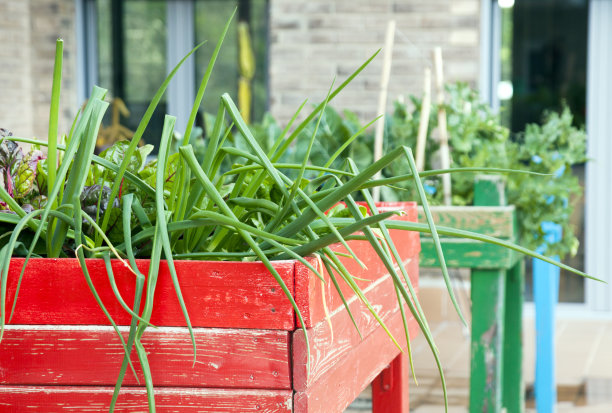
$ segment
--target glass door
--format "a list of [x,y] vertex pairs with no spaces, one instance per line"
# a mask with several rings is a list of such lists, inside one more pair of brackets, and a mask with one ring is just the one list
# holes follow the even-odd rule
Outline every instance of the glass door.
[[[234,10],[239,9],[226,37],[208,85],[196,124],[202,127],[205,118],[203,112],[216,113],[220,96],[227,91],[238,104],[238,85],[241,80],[239,48],[246,44],[252,49],[255,70],[249,77],[249,94],[251,101],[251,119],[260,120],[267,108],[267,74],[268,0],[80,0],[83,11],[82,25],[86,40],[84,47],[85,65],[89,85],[84,85],[86,96],[94,83],[109,90],[111,106],[103,127],[112,127],[122,132],[109,134],[108,142],[100,142],[103,149],[117,139],[129,139],[130,133],[135,131],[151,100],[169,72],[189,50],[202,41],[208,41],[197,52],[195,57],[185,62],[171,83],[155,111],[143,136],[144,142],[158,146],[165,113],[177,116],[176,132],[183,133],[198,88],[218,39],[227,20]],[[250,42],[239,42],[238,22],[249,31]]]
[[[96,4],[97,20],[97,40],[98,60],[97,64],[98,84],[110,91],[111,107],[104,124],[108,125],[114,121],[112,117],[113,107],[124,104],[127,111],[119,111],[121,124],[131,131],[135,131],[153,96],[166,77],[166,61],[167,27],[166,2],[162,0],[98,0]],[[164,115],[167,111],[166,97],[163,96],[143,136],[144,142],[157,145],[160,138]]]
[[[493,89],[498,100],[502,122],[514,132],[522,131],[528,123],[540,123],[545,111],[560,111],[566,104],[573,113],[575,126],[584,127],[585,119],[587,52],[588,0],[497,0],[493,7],[497,17],[493,22],[499,24],[493,31],[498,33],[499,43],[498,79],[494,81]],[[575,233],[581,245],[576,256],[564,259],[565,263],[579,269],[584,269],[584,198],[567,200],[575,206],[572,220]],[[585,302],[584,279],[561,271],[559,298],[561,302]],[[584,188],[584,165],[578,165],[574,171]],[[528,298],[532,292],[529,272],[526,285]]]

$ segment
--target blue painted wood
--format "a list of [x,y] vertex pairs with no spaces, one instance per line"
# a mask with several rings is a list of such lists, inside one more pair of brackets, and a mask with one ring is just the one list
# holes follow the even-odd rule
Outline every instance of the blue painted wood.
[[[534,384],[536,407],[538,413],[552,413],[556,411],[555,407],[557,398],[555,374],[555,307],[558,300],[559,286],[559,268],[537,259],[533,259],[533,286],[535,307],[536,351],[535,385]],[[555,242],[561,240],[561,226],[550,222],[543,222],[542,229],[545,233],[545,239],[549,242]],[[546,253],[544,245],[537,250],[542,254]],[[552,258],[559,260],[558,256]]]

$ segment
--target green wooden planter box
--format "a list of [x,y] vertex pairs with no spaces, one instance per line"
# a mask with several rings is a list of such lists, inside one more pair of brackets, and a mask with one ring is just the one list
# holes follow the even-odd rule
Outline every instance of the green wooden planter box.
[[[514,206],[475,206],[453,207],[440,206],[431,208],[432,215],[437,225],[475,232],[515,242],[517,233]],[[446,264],[452,268],[493,269],[498,268],[511,268],[521,257],[517,252],[498,246],[467,239],[447,238],[441,237]],[[432,238],[423,236],[422,241],[421,265],[427,267],[437,267],[439,265]],[[420,222],[426,222],[421,209],[419,217]]]
[[[522,377],[522,312],[524,281],[523,261],[521,255],[505,248],[472,240],[440,237],[446,263],[449,268],[471,268],[471,294],[472,308],[471,343],[470,412],[498,412],[505,408],[508,413],[522,412],[524,408],[524,395]],[[475,179],[475,206],[461,207],[431,207],[432,213],[436,225],[471,231],[515,242],[518,238],[517,222],[514,206],[505,206],[503,182],[499,177],[482,176]],[[431,237],[421,235],[420,267],[438,267],[439,263]],[[421,209],[418,221],[426,222]]]

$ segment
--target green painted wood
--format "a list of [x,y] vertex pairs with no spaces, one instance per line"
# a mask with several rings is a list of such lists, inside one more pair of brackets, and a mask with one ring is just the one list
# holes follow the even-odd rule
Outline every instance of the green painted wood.
[[[470,413],[497,412],[502,410],[503,392],[503,384],[504,349],[506,268],[501,268],[487,270],[472,269],[471,276],[472,318],[471,349],[470,402]],[[478,206],[499,206],[505,204],[503,182],[495,177],[477,177],[475,184],[475,192],[474,203]]]
[[506,273],[505,302],[504,338],[503,377],[503,406],[507,409],[507,413],[522,413],[524,410],[524,393],[522,373],[522,360],[523,356],[522,337],[522,323],[524,288],[524,261],[520,260]]
[[471,278],[472,322],[471,345],[470,403],[469,407],[470,413],[500,412],[502,405],[503,371],[504,304],[505,298],[505,270],[472,270]]
[[475,206],[499,206],[506,205],[504,182],[503,177],[499,176],[485,175],[478,175],[475,180],[474,203]]
[[[437,225],[472,231],[491,236],[504,239],[510,239],[514,237],[516,233],[515,210],[514,206],[434,206],[430,208],[432,216]],[[425,223],[426,221],[422,208],[419,208],[419,222]]]
[[[504,248],[476,241],[451,238],[441,238],[442,246],[448,267],[471,269],[472,326],[471,343],[470,413],[499,412],[505,407],[508,413],[522,413],[524,408],[524,392],[522,378],[522,315],[524,276],[522,255]],[[503,239],[516,241],[518,237],[517,222],[514,207],[505,206],[505,195],[502,177],[478,176],[475,183],[475,207],[432,207],[432,214],[437,225],[448,226],[494,236]],[[421,267],[434,267],[439,266],[431,237],[421,235]],[[424,221],[420,213],[419,220]]]
[[[514,266],[516,262],[523,258],[516,252],[499,246],[483,243],[477,241],[450,239],[441,239],[442,246],[446,263],[449,268],[495,269],[509,269]],[[439,264],[432,239],[422,238],[421,242],[420,265],[423,267],[439,267]]]

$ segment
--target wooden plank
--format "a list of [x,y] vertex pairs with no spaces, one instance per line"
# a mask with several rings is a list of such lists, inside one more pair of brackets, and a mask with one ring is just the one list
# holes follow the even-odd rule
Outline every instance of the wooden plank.
[[416,147],[416,167],[419,172],[423,171],[425,167],[425,151],[431,106],[431,70],[429,67],[425,67],[424,72],[424,81],[423,94],[420,113]]
[[[225,412],[253,412],[262,413],[291,412],[292,391],[288,390],[243,390],[166,388],[155,388],[156,409],[157,413],[212,412],[220,413]],[[20,411],[52,413],[57,412],[94,412],[107,411],[112,395],[113,387],[98,387],[76,386],[72,387],[56,386],[0,386],[0,413]],[[147,412],[146,391],[142,388],[122,388],[115,412]]]
[[[388,20],[385,41],[383,63],[382,68],[378,106],[377,112],[381,117],[378,121],[375,127],[374,150],[374,155],[373,160],[376,161],[382,157],[384,132],[385,126],[385,118],[387,103],[388,86],[390,75],[396,24],[394,19]],[[375,201],[379,201],[380,195],[380,187],[377,186],[372,189],[372,195]],[[374,179],[380,179],[383,172],[379,171],[374,175]]]
[[505,192],[504,177],[497,175],[477,175],[475,179],[474,196],[474,206],[502,206],[507,204]]
[[[532,259],[532,277],[535,312],[536,353],[534,390],[536,407],[540,413],[554,412],[557,400],[556,369],[555,361],[556,357],[556,333],[555,325],[556,321],[555,312],[559,297],[559,286],[560,268],[537,259]],[[562,236],[562,227],[552,222],[544,222],[541,227],[547,242],[552,243],[560,241]],[[538,252],[546,254],[546,246],[539,246]],[[558,261],[559,256],[551,257]]]
[[[445,105],[444,85],[443,76],[442,49],[439,46],[434,48],[433,55],[437,95],[438,111],[437,115],[438,121],[438,136],[440,148],[438,152],[441,168],[446,169],[450,169],[450,151],[448,139],[447,121]],[[442,174],[443,197],[445,205],[451,205],[451,179],[450,174]]]
[[[296,263],[295,282],[295,297],[307,327],[311,327],[325,319],[325,308],[331,313],[344,305],[330,280],[328,274],[323,274],[326,278],[325,290],[320,279],[319,279],[300,263]],[[361,280],[356,280],[357,284],[363,289],[376,280],[388,273],[387,269],[367,241],[350,241],[350,245],[356,255],[360,258],[367,268],[362,268],[354,259],[343,257],[338,257],[352,275]],[[397,230],[390,230],[391,236],[401,258],[405,259],[413,256],[420,248],[419,234],[417,232]],[[394,210],[403,210],[406,214],[395,218],[399,220],[416,221],[417,216],[416,204],[412,202],[398,202],[394,203],[377,203],[379,213]],[[354,296],[353,292],[340,277],[336,277],[347,300]],[[334,251],[346,253],[346,249],[338,244],[331,247]],[[323,304],[324,289],[326,307]]]
[[[498,268],[509,269],[519,260],[523,258],[522,254],[516,252],[500,246],[470,240],[442,238],[441,241],[447,267],[456,268],[493,269]],[[432,239],[422,239],[420,261],[422,267],[439,267],[439,263]]]
[[409,413],[409,376],[410,372],[409,359],[407,354],[402,353],[397,356],[376,378],[372,383],[372,413]]
[[[385,331],[379,328],[358,344],[319,380],[304,391],[296,392],[294,396],[294,413],[341,413],[357,396],[401,351],[391,342]],[[396,336],[403,334],[403,325],[401,315],[399,311],[391,316],[387,324],[391,332]]]
[[[432,216],[436,225],[451,227],[457,229],[466,230],[475,232],[500,238],[513,238],[517,232],[514,216],[515,206],[435,206],[431,208]],[[422,208],[419,208],[419,222],[425,223],[426,221]]]
[[[292,345],[293,363],[293,386],[296,391],[303,391],[333,370],[336,365],[366,338],[376,330],[382,330],[378,322],[367,308],[355,296],[348,303],[360,332],[360,336],[344,307],[340,307],[330,315],[331,328],[327,320],[323,320],[307,331],[310,343],[310,373],[307,373],[307,350],[303,330],[296,330],[293,334]],[[364,290],[366,297],[376,310],[381,319],[385,322],[399,310],[393,280],[388,274]],[[418,259],[415,255],[405,263],[415,285],[418,275]],[[418,330],[415,319],[408,312],[411,335],[414,336]],[[405,335],[403,329],[395,337],[399,343],[405,343]],[[325,286],[328,293],[330,285]]]
[[505,275],[505,270],[473,270],[471,277],[472,320],[471,345],[470,403],[469,408],[470,413],[493,412],[500,412],[502,407],[502,379],[504,327]]
[[[175,263],[187,309],[194,327],[256,328],[292,330],[294,326],[294,314],[291,306],[275,280],[261,262],[225,262],[177,261]],[[98,306],[87,286],[83,275],[76,259],[45,259],[30,259],[20,291],[12,324],[53,324],[108,325],[108,321]],[[184,326],[185,324],[166,263],[162,262],[155,294],[155,303],[151,322],[158,326]],[[94,284],[104,303],[118,324],[129,325],[131,317],[118,303],[110,288],[110,284],[102,260],[86,260]],[[135,286],[135,276],[118,261],[113,260],[113,269],[119,290],[128,304],[133,302]],[[24,260],[15,257],[11,262],[9,277],[7,309],[11,307],[18,276]],[[289,289],[293,290],[294,261],[280,261],[273,263]],[[149,260],[136,260],[140,269],[146,276],[148,270]]]
[[[471,275],[472,318],[471,345],[470,403],[469,408],[471,413],[490,412],[497,412],[502,410],[503,396],[505,324],[506,298],[506,269],[481,270],[473,269]],[[478,177],[475,184],[475,205],[505,205],[505,193],[499,177]],[[521,330],[520,319],[518,319],[518,330]]]
[[[184,328],[149,328],[141,340],[147,351],[154,384],[160,386],[291,389],[291,375],[289,355],[289,332],[280,330],[224,329],[206,329],[198,328],[194,330],[197,347],[197,362],[193,365],[193,352],[188,330]],[[114,386],[124,354],[118,338],[111,327],[51,326],[7,326],[0,347],[0,384],[107,385]],[[145,382],[136,354],[132,351],[132,359],[141,384]],[[139,384],[129,370],[124,385],[133,386]],[[124,336],[127,341],[127,328],[122,328]]]
[[[521,260],[512,268],[506,272],[505,310],[503,354],[503,405],[509,413],[523,413],[525,406],[525,395],[522,370],[523,352],[522,325],[524,288],[524,260]],[[554,340],[554,334],[551,334],[550,340]],[[554,363],[554,353],[552,359]],[[552,377],[554,378],[554,368]]]

